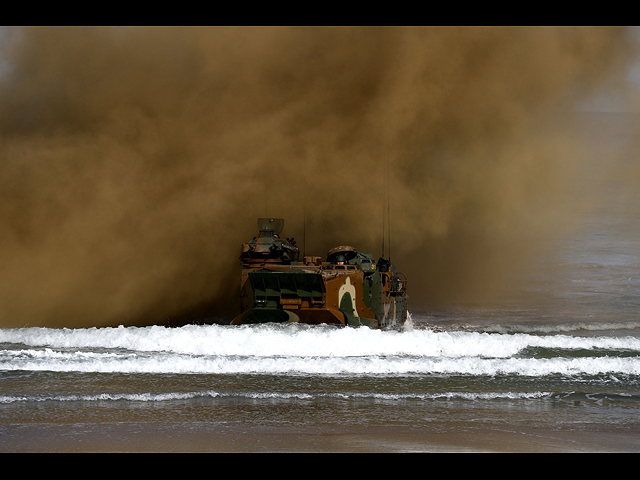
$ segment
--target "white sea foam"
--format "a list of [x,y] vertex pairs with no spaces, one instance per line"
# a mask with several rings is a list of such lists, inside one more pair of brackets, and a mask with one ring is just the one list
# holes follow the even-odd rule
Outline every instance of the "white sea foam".
[[213,398],[220,395],[216,392],[209,392],[166,393],[159,394],[155,393],[139,393],[133,394],[129,393],[117,394],[107,394],[107,393],[91,395],[0,395],[0,403],[39,402],[55,401],[64,402],[71,402],[84,401],[88,402],[103,401],[116,401],[155,402],[189,399],[207,396]]
[[235,374],[246,374],[369,375],[445,374],[464,375],[486,375],[509,374],[525,376],[566,375],[593,375],[615,373],[640,375],[640,358],[635,357],[531,358],[431,357],[390,356],[335,357],[306,357],[200,356],[165,354],[146,355],[130,354],[87,354],[83,352],[65,352],[24,350],[0,357],[0,370],[119,373]]
[[0,395],[0,404],[32,402],[116,402],[120,401],[137,402],[159,402],[188,400],[196,398],[240,398],[260,400],[314,400],[320,398],[351,400],[399,401],[459,400],[489,400],[504,399],[509,400],[546,398],[550,396],[552,392],[453,392],[431,393],[382,394],[378,393],[326,393],[312,394],[300,392],[287,393],[281,392],[231,392],[223,393],[215,391],[197,391],[199,392],[149,393],[151,392],[140,393],[69,395]]
[[[598,374],[615,373],[640,375],[640,357],[632,352],[640,352],[640,339],[632,337],[578,337],[566,335],[540,336],[528,334],[508,334],[464,331],[442,332],[420,329],[397,332],[390,332],[360,328],[306,327],[295,325],[268,325],[256,327],[202,326],[191,325],[180,328],[146,327],[71,329],[33,328],[0,330],[0,340],[7,348],[0,350],[0,370],[107,372],[138,373],[290,374],[335,375],[349,374],[368,375],[442,374],[486,375],[511,374],[530,376]],[[572,357],[560,354],[551,358],[537,358],[521,354],[528,348],[543,348],[551,351],[598,350],[600,356]],[[626,351],[626,356],[602,356],[602,351]]]
[[181,328],[151,327],[131,327],[75,329],[26,328],[20,329],[0,329],[0,343],[5,343],[56,349],[121,349],[137,352],[166,352],[191,355],[305,356],[340,357],[374,355],[412,355],[426,357],[444,356],[449,357],[475,356],[508,358],[529,347],[576,349],[620,349],[640,351],[640,339],[633,337],[607,337],[603,336],[581,337],[565,335],[543,336],[525,334],[509,334],[461,331],[443,332],[421,329],[400,332],[373,330],[366,328],[338,328],[321,326],[304,328],[294,325],[281,326],[273,325],[255,327],[201,326],[190,325]]

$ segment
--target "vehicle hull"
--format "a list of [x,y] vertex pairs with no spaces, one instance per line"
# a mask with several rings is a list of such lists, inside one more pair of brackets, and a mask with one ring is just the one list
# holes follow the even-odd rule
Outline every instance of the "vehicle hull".
[[374,328],[392,328],[403,324],[407,317],[407,297],[405,289],[400,293],[392,291],[389,273],[375,271],[366,273],[358,269],[348,270],[335,270],[329,264],[315,267],[305,266],[287,266],[265,265],[260,267],[244,269],[241,287],[241,313],[231,323],[235,325],[246,324],[290,322],[294,323],[363,326]]
[[320,257],[305,256],[303,261],[299,261],[299,251],[293,239],[281,240],[279,235],[284,226],[284,220],[262,218],[257,220],[261,235],[242,245],[240,258],[242,262],[241,291],[241,313],[231,321],[232,325],[288,322],[314,324],[330,324],[347,326],[368,326],[372,328],[393,328],[403,324],[407,317],[407,300],[406,277],[388,260],[382,257],[376,263],[369,252],[360,252],[350,246],[339,246],[330,250],[324,263]]

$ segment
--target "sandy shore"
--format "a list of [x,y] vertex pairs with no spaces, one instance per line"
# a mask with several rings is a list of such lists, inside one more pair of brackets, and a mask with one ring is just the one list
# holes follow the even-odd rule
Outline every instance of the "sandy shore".
[[364,453],[369,452],[387,453],[410,452],[593,452],[640,452],[640,435],[636,432],[618,432],[594,429],[575,431],[548,429],[515,430],[509,431],[457,426],[439,431],[404,431],[380,429],[343,432],[301,432],[296,429],[248,429],[226,428],[221,426],[193,425],[106,424],[96,425],[79,424],[73,425],[33,425],[5,426],[0,431],[0,451],[7,452],[270,452]]

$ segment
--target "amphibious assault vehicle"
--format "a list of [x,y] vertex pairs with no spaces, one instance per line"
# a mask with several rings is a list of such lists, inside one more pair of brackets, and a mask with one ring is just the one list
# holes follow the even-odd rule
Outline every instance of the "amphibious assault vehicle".
[[407,284],[405,275],[398,271],[391,261],[382,257],[376,262],[371,253],[359,251],[350,246],[339,246],[329,251],[324,262],[319,256],[304,256],[300,262],[300,252],[294,239],[281,239],[280,234],[284,226],[284,220],[277,218],[259,218],[258,222],[259,236],[242,245],[241,313],[230,323],[234,325],[276,322],[292,322],[316,324],[330,324],[389,329],[403,325],[407,317]]

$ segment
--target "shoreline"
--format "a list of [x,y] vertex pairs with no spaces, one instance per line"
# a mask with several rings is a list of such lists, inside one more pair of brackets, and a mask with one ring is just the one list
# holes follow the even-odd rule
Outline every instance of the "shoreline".
[[507,431],[484,427],[480,428],[456,425],[442,426],[446,431],[403,431],[381,428],[341,432],[302,432],[298,429],[225,427],[218,425],[199,425],[195,424],[168,425],[146,424],[92,424],[50,425],[24,424],[0,428],[0,452],[22,452],[75,453],[108,452],[153,453],[168,452],[185,453],[189,452],[232,453],[453,453],[539,453],[640,452],[640,436],[637,431],[623,432],[591,426],[580,431],[540,427]]

